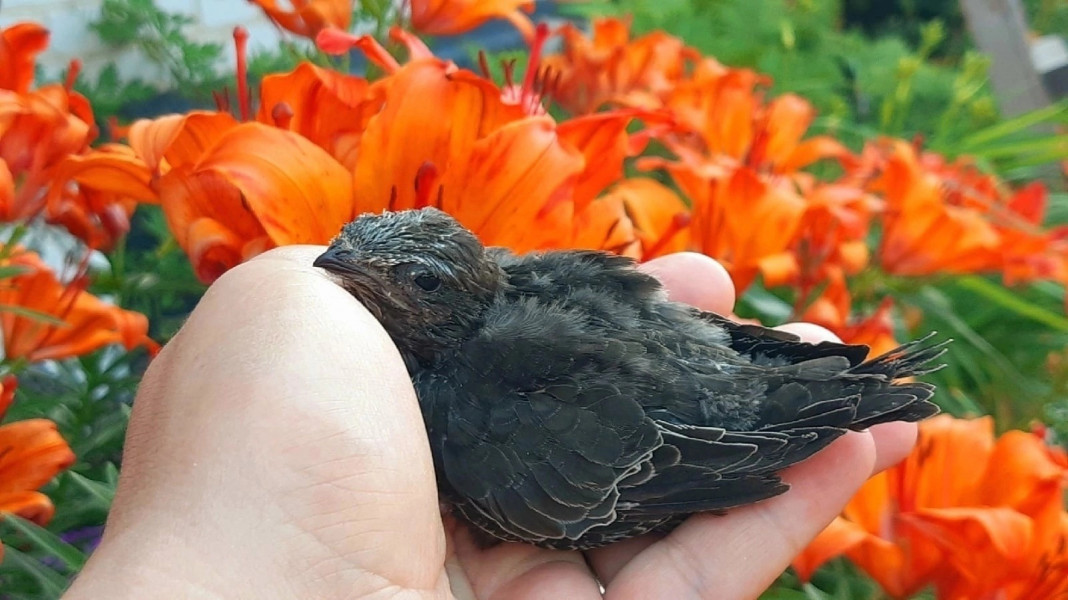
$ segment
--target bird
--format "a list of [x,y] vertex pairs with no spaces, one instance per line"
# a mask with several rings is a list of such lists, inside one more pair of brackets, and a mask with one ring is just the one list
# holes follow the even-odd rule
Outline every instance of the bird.
[[516,254],[503,247],[485,247],[476,235],[444,211],[428,208],[364,214],[347,223],[313,263],[365,306],[387,331],[404,361],[421,407],[442,502],[488,544],[509,541],[562,550],[587,550],[647,533],[667,533],[694,513],[721,513],[787,492],[779,472],[812,456],[848,431],[893,421],[915,422],[938,413],[933,385],[914,379],[944,366],[936,363],[949,340],[933,343],[930,334],[867,361],[868,346],[828,342],[805,343],[792,334],[731,319],[668,299],[663,286],[629,257],[594,250],[547,250]]

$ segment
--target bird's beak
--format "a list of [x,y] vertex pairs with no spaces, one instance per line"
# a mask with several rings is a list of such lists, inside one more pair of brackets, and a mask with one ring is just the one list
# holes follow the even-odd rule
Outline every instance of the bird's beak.
[[348,252],[340,250],[331,246],[328,250],[315,259],[313,266],[322,268],[332,273],[343,275],[363,274],[363,271],[359,270],[355,264],[347,259]]

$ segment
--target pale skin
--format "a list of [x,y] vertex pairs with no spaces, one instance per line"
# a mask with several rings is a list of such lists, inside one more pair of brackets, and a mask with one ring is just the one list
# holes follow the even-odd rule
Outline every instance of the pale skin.
[[[403,363],[387,335],[364,308],[310,263],[324,248],[307,246],[276,249],[233,269],[212,286],[180,332],[149,367],[134,405],[119,485],[103,541],[64,598],[68,600],[107,598],[255,598],[259,600],[371,598],[535,599],[756,598],[787,567],[790,561],[842,508],[867,477],[903,459],[915,443],[915,425],[894,423],[847,435],[816,456],[784,473],[793,489],[779,497],[720,516],[693,516],[669,536],[646,536],[585,553],[542,550],[519,543],[477,548],[466,529],[440,509],[424,426]],[[700,255],[679,253],[643,266],[664,281],[674,299],[730,314],[736,295],[722,266]],[[783,326],[814,342],[833,335],[811,324]]]

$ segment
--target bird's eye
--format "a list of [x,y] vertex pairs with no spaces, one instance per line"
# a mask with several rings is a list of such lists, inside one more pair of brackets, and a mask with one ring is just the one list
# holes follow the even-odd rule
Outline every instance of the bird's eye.
[[435,275],[428,273],[422,273],[415,276],[414,279],[415,284],[425,291],[432,292],[440,288],[441,284],[440,278]]

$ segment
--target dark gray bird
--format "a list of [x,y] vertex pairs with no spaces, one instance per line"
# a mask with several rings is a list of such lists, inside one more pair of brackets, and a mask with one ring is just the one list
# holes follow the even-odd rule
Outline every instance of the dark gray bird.
[[769,498],[788,490],[776,473],[813,455],[845,432],[891,421],[916,421],[938,413],[929,384],[900,380],[930,372],[944,345],[913,342],[865,363],[868,347],[833,343],[808,344],[787,333],[739,323],[668,300],[656,279],[636,269],[632,259],[594,251],[552,251],[519,256],[499,248],[486,248],[452,217],[436,209],[364,215],[347,225],[314,264],[327,270],[377,317],[402,353],[422,407],[442,497],[467,521],[495,538],[560,549],[588,549],[652,531],[668,531],[692,513],[723,510]]

